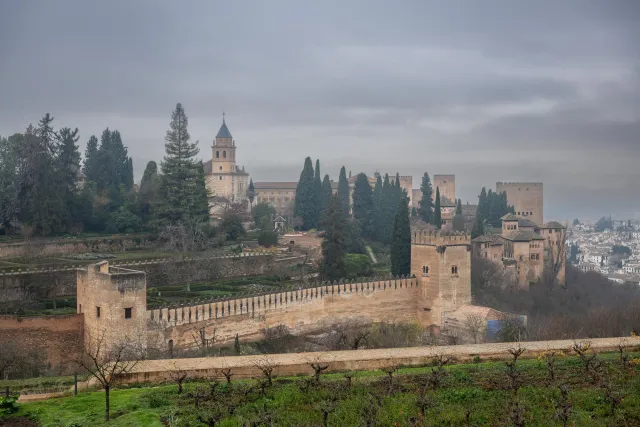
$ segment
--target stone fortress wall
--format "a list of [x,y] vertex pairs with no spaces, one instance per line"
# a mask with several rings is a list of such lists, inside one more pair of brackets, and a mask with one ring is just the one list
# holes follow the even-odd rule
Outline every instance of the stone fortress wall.
[[501,193],[506,191],[508,204],[514,206],[515,211],[515,215],[528,219],[539,225],[544,224],[543,187],[543,183],[539,182],[496,182],[496,192]]

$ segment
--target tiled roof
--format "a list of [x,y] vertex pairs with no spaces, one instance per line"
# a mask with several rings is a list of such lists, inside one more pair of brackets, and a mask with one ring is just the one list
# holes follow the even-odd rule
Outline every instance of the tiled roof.
[[546,223],[540,228],[551,229],[563,229],[565,228],[563,225],[556,221],[551,221]]
[[539,227],[535,223],[527,219],[522,219],[522,218],[518,220],[518,226],[521,227]]
[[502,235],[504,239],[516,242],[528,242],[534,240],[545,240],[543,237],[531,231],[516,231]]
[[440,201],[440,206],[443,207],[456,207],[456,204],[449,199],[445,196],[441,196]]
[[511,213],[509,213],[500,218],[503,221],[518,221],[519,219],[520,218]]
[[254,182],[254,187],[256,190],[259,189],[265,190],[270,189],[285,189],[289,190],[291,189],[295,190],[297,186],[297,182]]
[[227,138],[231,139],[233,137],[232,136],[223,118],[223,123],[217,135],[216,134],[216,139],[219,138]]

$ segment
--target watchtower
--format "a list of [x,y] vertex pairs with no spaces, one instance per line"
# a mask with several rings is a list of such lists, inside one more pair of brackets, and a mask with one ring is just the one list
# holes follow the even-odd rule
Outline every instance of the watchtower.
[[471,304],[471,242],[470,235],[464,233],[422,230],[412,230],[411,247],[411,271],[418,279],[419,284],[418,293],[418,319],[423,326],[442,325],[444,321],[444,312],[454,311],[463,305]]

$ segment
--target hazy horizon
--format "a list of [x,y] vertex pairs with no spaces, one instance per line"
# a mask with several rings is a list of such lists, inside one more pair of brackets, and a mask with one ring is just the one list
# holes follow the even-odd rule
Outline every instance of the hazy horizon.
[[203,160],[211,159],[211,143],[222,121],[222,110],[238,147],[237,158],[255,181],[297,181],[305,156],[321,159],[322,174],[329,173],[334,181],[342,164],[353,173],[377,171],[413,175],[416,188],[422,174],[456,174],[457,195],[474,204],[481,187],[495,188],[496,181],[543,181],[545,220],[595,219],[608,214],[618,218],[640,218],[640,46],[640,3],[633,1],[570,1],[562,2],[458,1],[442,2],[408,1],[397,5],[381,1],[323,2],[303,5],[298,2],[156,2],[142,1],[98,3],[63,1],[7,2],[0,7],[0,51],[4,60],[0,91],[0,136],[21,132],[49,111],[55,118],[54,126],[79,127],[81,152],[92,133],[99,137],[104,128],[119,129],[133,161],[137,182],[149,160],[161,161],[164,151],[164,136],[177,101],[186,109],[192,140],[199,140]]

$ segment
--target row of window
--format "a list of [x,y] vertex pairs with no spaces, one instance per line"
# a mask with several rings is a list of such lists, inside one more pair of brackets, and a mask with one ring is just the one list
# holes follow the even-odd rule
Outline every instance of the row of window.
[[521,211],[523,212],[517,212],[516,214],[519,216],[532,216],[533,214],[534,213],[530,211],[528,212]]
[[[454,265],[452,266],[451,267],[451,274],[453,275],[457,275],[458,273],[458,266]],[[423,275],[428,275],[429,273],[429,268],[428,266],[424,266],[423,265],[422,270]]]
[[[216,159],[219,159],[220,157],[220,151],[216,151],[215,155]],[[226,159],[227,157],[226,151],[223,151],[222,153],[222,157]],[[234,157],[233,156],[233,152],[230,152],[230,158]]]
[[533,260],[539,260],[540,258],[539,259],[539,254],[537,253],[533,254],[530,254],[530,259]]
[[[132,317],[132,308],[130,307],[128,308],[124,308],[124,318],[127,319],[131,319]],[[96,318],[100,319],[101,315],[101,308],[100,306],[96,306]],[[80,312],[82,312],[82,307],[80,304]]]
[[517,225],[513,224],[515,225],[509,225],[509,224],[505,226],[506,230],[515,230],[517,229]]

